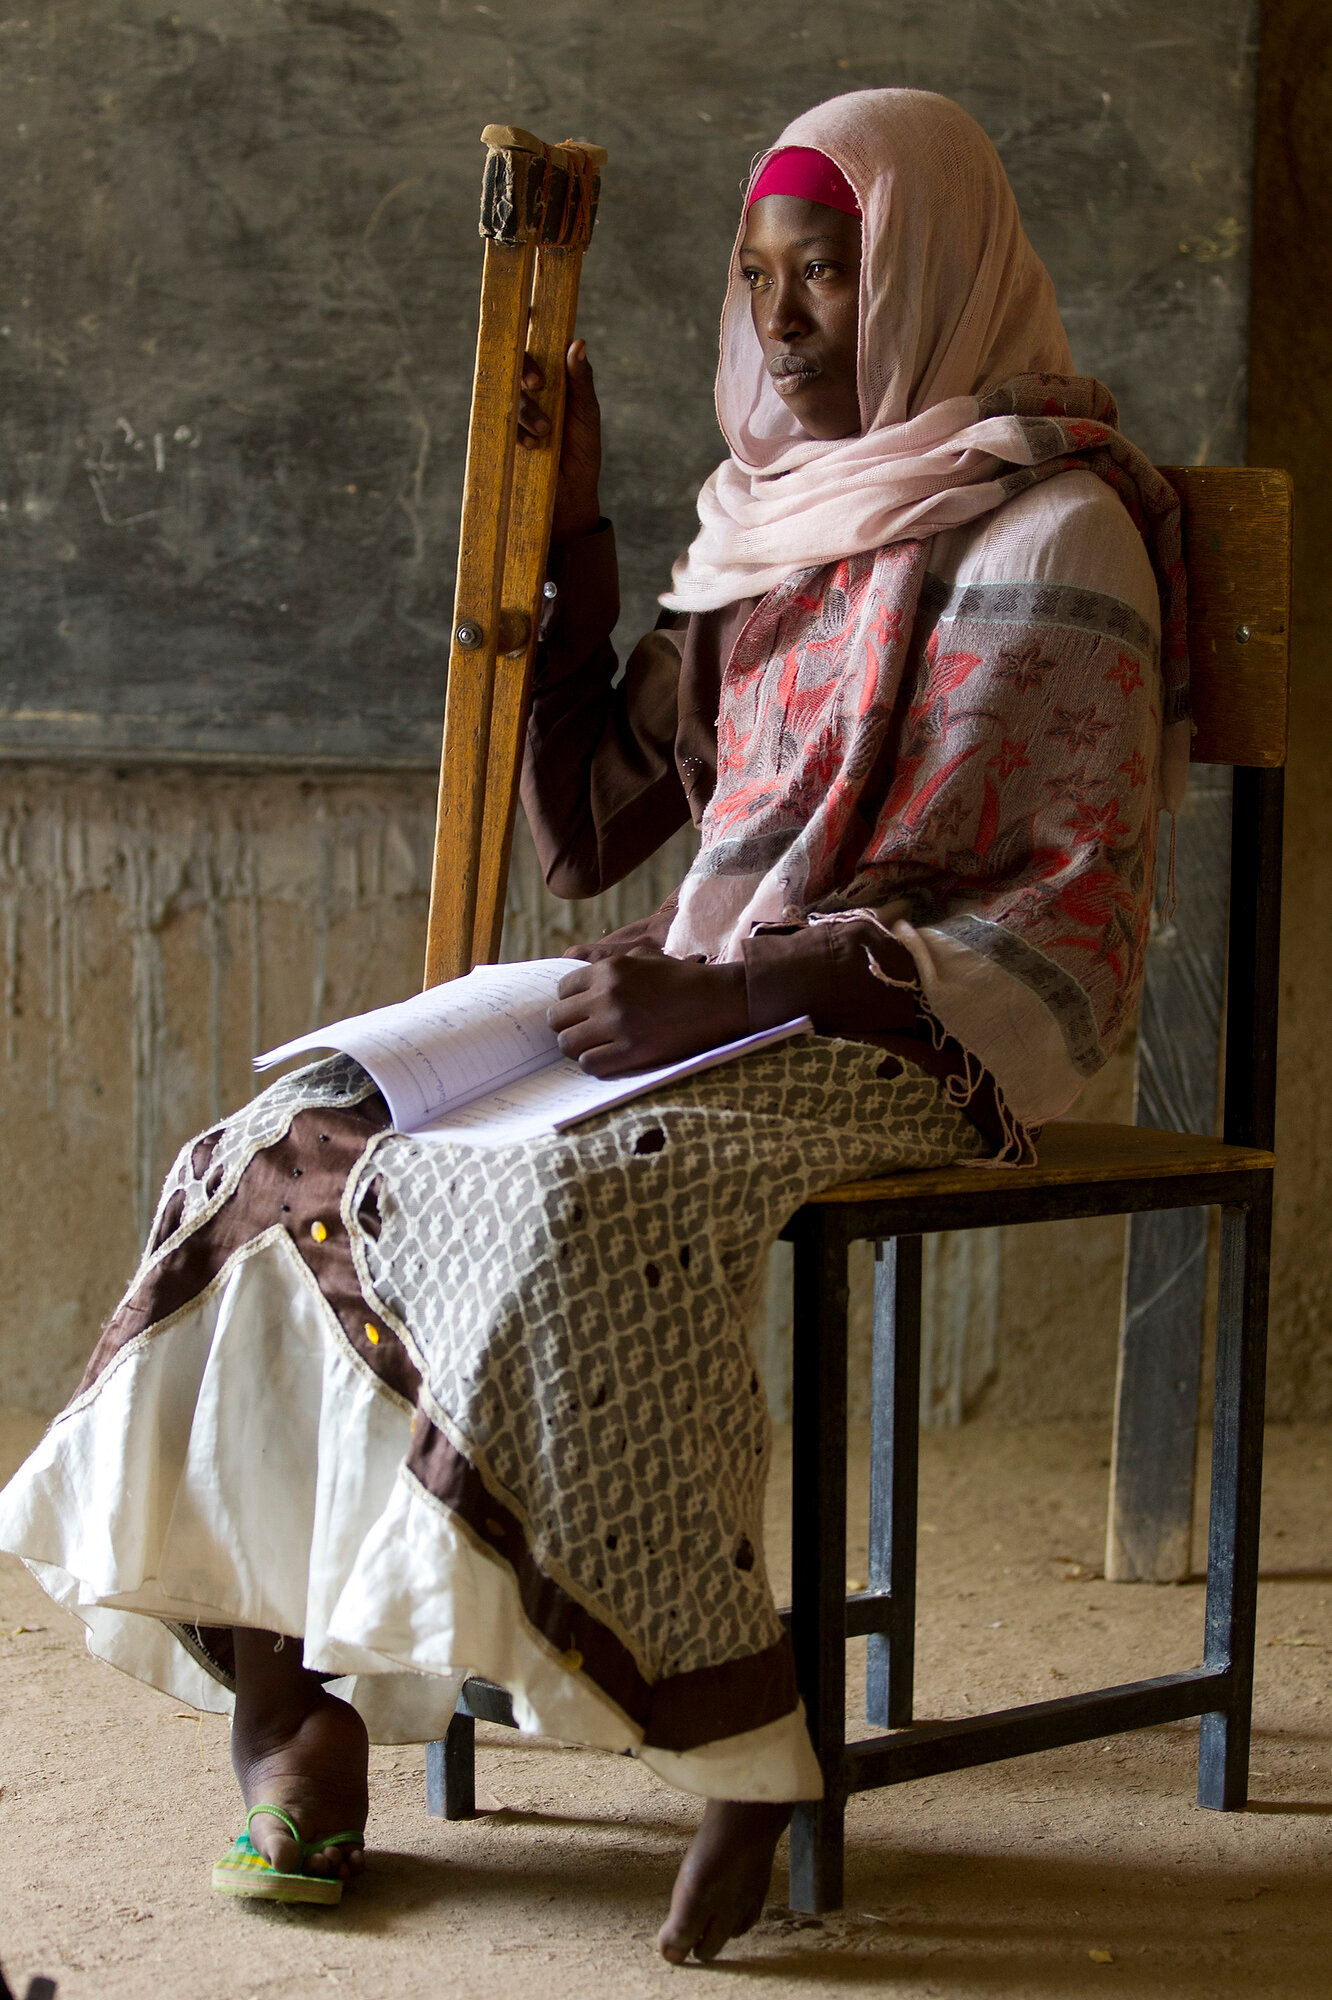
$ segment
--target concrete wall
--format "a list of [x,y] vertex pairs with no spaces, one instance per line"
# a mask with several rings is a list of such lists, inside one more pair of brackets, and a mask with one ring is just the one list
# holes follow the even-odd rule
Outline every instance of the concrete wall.
[[[3,924],[3,1010],[0,1014],[0,1140],[7,1171],[0,1235],[7,1281],[0,1316],[0,1401],[43,1412],[58,1407],[76,1382],[97,1327],[133,1270],[162,1175],[181,1141],[255,1090],[250,1056],[318,1023],[402,996],[419,986],[435,811],[432,779],[283,781],[205,774],[137,774],[46,769],[11,774],[0,810],[0,920]],[[585,904],[557,904],[541,892],[534,854],[520,830],[512,876],[508,956],[540,956],[613,926],[660,900],[687,866],[689,842],[678,837],[636,884]]]
[[0,902],[4,915],[4,1086],[0,1098],[7,1193],[2,1220],[6,1297],[0,1331],[4,1402],[42,1411],[56,1408],[77,1380],[92,1336],[133,1268],[158,1181],[178,1143],[225,1107],[251,1095],[250,1055],[320,1016],[403,993],[419,978],[431,805],[429,781],[300,784],[192,776],[29,770],[4,785]]
[[[745,162],[800,107],[855,84],[910,83],[948,91],[980,116],[1003,151],[1036,243],[1054,270],[1079,363],[1113,382],[1130,431],[1161,461],[1238,458],[1244,429],[1251,0],[1185,0],[1165,15],[1147,0],[971,0],[943,9],[906,0],[811,11],[791,0],[684,1],[665,16],[642,0],[357,5],[185,0],[169,15],[133,0],[69,0],[3,26],[13,63],[3,131],[16,286],[0,326],[1,555],[11,624],[0,636],[0,752],[79,748],[79,714],[122,732],[100,766],[11,765],[4,800],[5,1058],[0,1104],[10,1194],[1,1214],[0,1398],[39,1410],[57,1406],[131,1265],[157,1175],[188,1132],[250,1090],[249,1054],[317,1020],[402,994],[418,979],[433,785],[427,775],[187,772],[131,763],[167,741],[245,744],[254,724],[212,639],[235,616],[250,636],[234,659],[265,667],[268,713],[354,746],[362,704],[427,746],[436,712],[478,261],[472,222],[481,124],[494,116],[601,139],[613,152],[582,313],[607,407],[607,495],[625,551],[625,632],[643,628],[718,445],[710,413],[713,325]],[[1122,1229],[1106,1222],[936,1250],[928,1393],[937,1415],[1014,1421],[1105,1413],[1112,1394]],[[520,845],[506,951],[549,949],[649,906],[679,873],[678,853],[594,911],[550,906]],[[1276,1397],[1290,1402],[1327,1323],[1318,1291],[1301,1276]],[[1085,1100],[1087,1115],[1127,1116],[1133,1069],[1126,1049]],[[153,442],[165,413],[188,432],[159,476]],[[782,1308],[775,1304],[766,1349],[780,1385]]]

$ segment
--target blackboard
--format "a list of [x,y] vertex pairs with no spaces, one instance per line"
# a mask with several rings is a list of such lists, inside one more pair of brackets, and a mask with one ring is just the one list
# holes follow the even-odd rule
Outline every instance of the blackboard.
[[436,761],[478,278],[479,129],[498,118],[609,147],[599,234],[586,266],[583,319],[608,416],[605,496],[622,548],[626,630],[643,628],[691,523],[694,493],[720,450],[711,405],[714,324],[746,163],[799,108],[842,89],[892,83],[942,89],[975,113],[1000,145],[1036,244],[1054,271],[1078,362],[1116,387],[1126,428],[1161,461],[1228,461],[1242,450],[1252,63],[1252,0],[860,0],[812,9],[802,0],[493,0],[399,0],[394,8],[320,0],[59,0],[0,20],[0,754],[22,757],[423,769]]

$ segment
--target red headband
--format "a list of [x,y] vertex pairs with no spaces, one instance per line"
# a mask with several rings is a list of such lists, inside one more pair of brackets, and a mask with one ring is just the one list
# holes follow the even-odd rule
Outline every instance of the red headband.
[[861,211],[853,190],[839,168],[823,152],[803,147],[788,147],[774,154],[761,171],[750,195],[746,210],[768,195],[790,195],[860,217]]

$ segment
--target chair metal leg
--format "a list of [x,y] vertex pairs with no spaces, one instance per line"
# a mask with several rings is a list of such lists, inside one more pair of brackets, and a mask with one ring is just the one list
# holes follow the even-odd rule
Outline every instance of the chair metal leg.
[[888,1590],[888,1625],[883,1632],[869,1635],[866,1687],[866,1717],[880,1728],[906,1727],[913,1719],[921,1344],[922,1238],[912,1235],[877,1244],[874,1301],[868,1582],[871,1590]]
[[1252,1696],[1261,1490],[1271,1210],[1270,1178],[1259,1178],[1250,1208],[1225,1208],[1222,1223],[1205,1649],[1205,1665],[1229,1668],[1227,1706],[1202,1715],[1198,1787],[1199,1806],[1232,1811],[1246,1804]]
[[846,1243],[817,1210],[805,1216],[795,1240],[794,1281],[792,1632],[798,1685],[824,1781],[824,1798],[795,1807],[790,1839],[790,1905],[815,1914],[841,1905],[843,1872],[845,1704],[845,1634],[848,1279]]
[[475,1817],[475,1722],[471,1715],[458,1711],[453,1716],[444,1739],[428,1742],[426,1762],[426,1808],[429,1815],[452,1820]]

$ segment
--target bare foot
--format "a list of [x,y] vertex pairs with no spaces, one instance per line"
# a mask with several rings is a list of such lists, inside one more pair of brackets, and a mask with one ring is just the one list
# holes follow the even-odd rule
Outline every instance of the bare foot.
[[791,1818],[792,1806],[709,1800],[700,1827],[680,1867],[673,1890],[670,1913],[657,1938],[661,1954],[672,1964],[684,1964],[692,1951],[699,1960],[712,1960],[730,1938],[746,1933],[760,1917],[770,1881],[776,1844]]
[[[279,1806],[291,1817],[305,1841],[365,1826],[368,1809],[368,1736],[362,1719],[350,1705],[326,1693],[319,1679],[301,1666],[301,1640],[236,1629],[237,1697],[231,1740],[232,1761],[247,1809],[264,1803]],[[281,1820],[261,1814],[250,1823],[250,1838],[257,1851],[279,1871],[351,1878],[364,1868],[364,1849],[344,1845],[312,1850],[304,1857]]]

